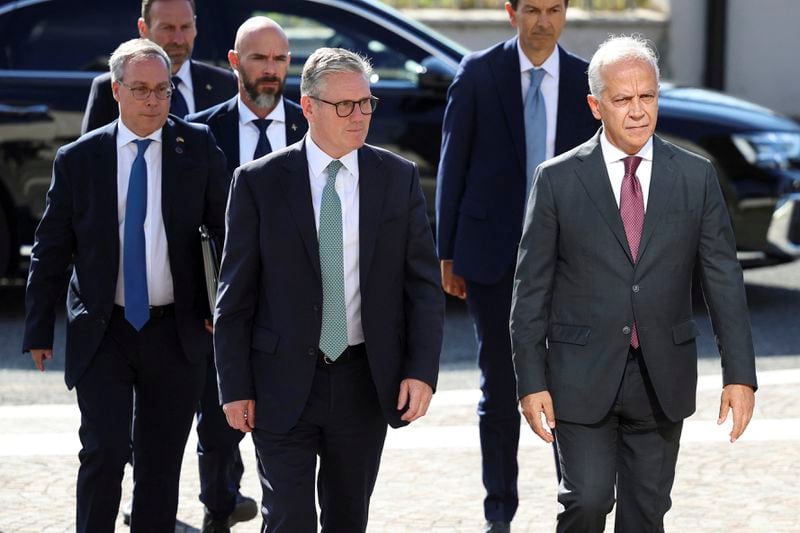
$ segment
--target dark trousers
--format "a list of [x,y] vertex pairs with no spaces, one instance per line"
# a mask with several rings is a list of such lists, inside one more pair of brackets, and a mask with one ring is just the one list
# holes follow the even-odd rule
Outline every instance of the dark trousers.
[[682,422],[672,422],[665,417],[658,403],[639,350],[631,350],[616,400],[609,414],[597,424],[585,425],[556,420],[556,438],[563,477],[558,490],[558,500],[560,504],[557,531],[582,533],[603,532],[606,516],[613,508],[615,484],[617,503],[614,531],[623,533],[634,532],[640,533],[663,532],[663,518],[671,505],[670,493],[674,479]]
[[197,447],[200,484],[200,499],[204,504],[209,514],[216,519],[226,519],[234,510],[244,468],[239,450],[239,444],[245,434],[229,426],[219,401],[217,378],[213,356],[209,356],[205,382],[197,413],[197,427],[198,443]]
[[257,453],[259,473],[262,485],[263,533],[313,533],[317,531],[315,501],[315,468],[319,456],[319,471],[316,482],[321,512],[320,521],[323,533],[351,533],[364,532],[367,526],[369,502],[376,480],[387,427],[382,415],[366,357],[355,360],[327,365],[321,362],[317,364],[310,396],[298,423],[287,434],[279,434],[256,428],[252,433]]
[[517,407],[516,382],[512,359],[509,323],[514,270],[510,269],[498,283],[490,285],[467,282],[467,304],[474,323],[478,347],[478,364],[481,372],[480,383],[482,395],[478,408],[480,437],[482,457],[482,473],[486,494],[484,505],[485,519],[493,521],[511,522],[518,506],[517,480],[518,476],[517,454],[520,431],[520,415]]
[[133,433],[134,492],[131,519],[131,532],[174,532],[178,498],[178,487],[182,457],[203,381],[205,364],[191,364],[184,355],[178,336],[174,317],[170,312],[159,318],[151,318],[140,332],[136,332],[125,319],[121,309],[115,308],[103,340],[88,369],[75,386],[81,415],[79,434],[82,446],[77,484],[77,531],[89,533],[113,532],[120,501],[124,467],[130,456],[131,426]]

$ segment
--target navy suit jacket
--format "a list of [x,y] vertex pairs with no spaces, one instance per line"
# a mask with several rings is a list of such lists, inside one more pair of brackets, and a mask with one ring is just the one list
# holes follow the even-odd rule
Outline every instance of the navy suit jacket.
[[[227,216],[227,233],[221,268],[215,320],[215,354],[222,403],[253,398],[256,402],[256,427],[283,434],[295,425],[307,402],[317,364],[322,314],[322,287],[318,243],[305,146],[303,141],[241,166],[234,175]],[[444,303],[434,246],[416,165],[380,148],[365,145],[358,151],[360,208],[359,247],[361,318],[370,370],[385,418],[393,427],[403,425],[396,407],[400,381],[408,377],[422,380],[435,389],[442,338]]]
[[[190,59],[190,67],[196,111],[204,110],[225,100],[237,92],[238,88],[236,78],[230,70],[196,61]],[[98,76],[93,79],[81,127],[82,134],[105,125],[118,118],[119,112],[118,105],[113,96],[111,85],[111,76],[108,72]]]
[[549,389],[558,419],[583,424],[594,424],[607,415],[618,393],[628,357],[632,323],[636,323],[642,354],[663,414],[675,422],[694,413],[697,376],[697,327],[693,319],[692,291],[693,273],[698,271],[723,362],[723,382],[756,385],[754,353],[742,275],[728,213],[714,168],[708,160],[654,137],[652,176],[638,256],[634,263],[600,147],[599,134],[580,146],[539,166],[529,203],[515,279],[511,318],[511,330],[519,397]]
[[[240,164],[239,135],[239,119],[237,97],[233,98],[200,112],[191,114],[186,117],[187,121],[200,123],[208,125],[226,157],[228,170],[231,175]],[[300,106],[284,97],[283,102],[285,114],[286,142],[287,146],[295,143],[302,139],[308,128],[307,123]]]
[[[53,347],[55,312],[70,262],[73,266],[67,297],[66,385],[72,388],[89,365],[103,337],[113,310],[120,254],[117,203],[117,125],[116,121],[61,148],[56,155],[51,186],[47,195],[47,206],[36,233],[26,293],[26,316],[23,350]],[[185,356],[191,360],[207,356],[211,349],[211,336],[205,331],[203,321],[209,315],[198,227],[203,223],[219,232],[223,232],[227,177],[223,156],[208,128],[170,117],[162,130],[162,212],[168,245],[168,255],[173,279],[176,322]]]
[[[469,280],[486,284],[495,283],[513,267],[522,229],[526,191],[526,150],[519,60],[516,37],[486,50],[470,54],[463,59],[449,91],[443,127],[442,151],[437,180],[437,245],[440,258],[453,260],[455,273]],[[555,149],[556,156],[582,143],[596,132],[600,124],[592,116],[586,100],[588,92],[587,63],[559,47],[560,63]]]

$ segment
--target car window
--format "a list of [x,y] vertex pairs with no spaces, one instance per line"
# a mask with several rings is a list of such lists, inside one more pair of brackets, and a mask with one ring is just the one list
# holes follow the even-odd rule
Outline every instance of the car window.
[[114,2],[106,2],[102,9],[93,9],[91,17],[87,17],[86,10],[78,8],[75,2],[49,2],[33,5],[17,10],[10,15],[9,23],[4,29],[2,57],[5,68],[23,70],[88,71],[106,71],[108,58],[120,42],[137,36],[135,24],[130,23],[138,18],[137,6],[130,3],[123,7]]

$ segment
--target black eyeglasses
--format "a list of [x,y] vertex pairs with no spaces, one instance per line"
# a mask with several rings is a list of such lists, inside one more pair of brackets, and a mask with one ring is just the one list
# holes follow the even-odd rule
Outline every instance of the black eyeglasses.
[[349,117],[354,111],[357,103],[360,111],[363,115],[369,115],[373,113],[376,108],[379,99],[377,97],[371,96],[358,101],[346,100],[338,102],[330,102],[314,96],[309,95],[309,97],[315,100],[334,106],[336,110],[337,116],[342,118]]
[[151,89],[145,86],[130,86],[121,81],[117,82],[128,89],[136,100],[144,100],[148,99],[151,93],[155,94],[157,99],[165,100],[171,97],[174,89],[172,85],[160,86],[154,89]]

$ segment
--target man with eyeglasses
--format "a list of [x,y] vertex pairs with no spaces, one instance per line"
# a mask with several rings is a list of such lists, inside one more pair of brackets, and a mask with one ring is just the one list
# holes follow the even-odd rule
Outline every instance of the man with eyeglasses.
[[376,479],[388,423],[397,428],[425,415],[436,384],[442,337],[444,303],[438,280],[438,266],[416,165],[387,151],[365,144],[371,117],[377,103],[368,86],[372,66],[360,56],[342,49],[320,48],[307,59],[301,78],[301,104],[310,129],[303,141],[238,168],[229,198],[227,235],[221,268],[215,323],[215,353],[223,407],[230,427],[253,434],[263,494],[264,532],[316,531],[315,480],[319,499],[322,531],[365,532],[369,503]]
[[[230,71],[191,59],[194,42],[197,36],[195,0],[141,0],[141,16],[138,20],[137,25],[140,37],[150,39],[164,49],[169,56],[172,64],[171,79],[175,92],[170,102],[170,113],[183,118],[189,114],[209,108],[227,99],[236,92],[236,79]],[[107,124],[118,117],[117,105],[112,95],[110,74],[106,73],[98,76],[93,80],[81,128],[82,134]]]
[[[185,120],[208,125],[225,155],[229,173],[233,173],[237,167],[302,139],[308,128],[299,105],[283,97],[282,93],[290,61],[289,41],[283,29],[271,19],[259,15],[246,20],[238,29],[233,49],[228,52],[229,62],[238,79],[238,95],[204,111],[187,116]],[[225,533],[233,523],[252,518],[258,513],[253,501],[252,512],[245,513],[245,503],[252,500],[242,495],[239,490],[244,469],[238,445],[245,434],[229,427],[219,403],[218,388],[213,358],[210,357],[206,383],[198,411],[198,461],[201,487],[200,500],[206,505],[202,533]]]
[[36,233],[27,288],[24,351],[29,351],[37,368],[43,371],[46,360],[52,358],[55,311],[70,263],[73,267],[67,297],[66,385],[76,389],[81,416],[76,531],[96,533],[113,532],[119,507],[124,467],[129,457],[133,427],[134,491],[130,526],[133,532],[174,531],[181,463],[212,348],[211,337],[203,321],[208,318],[202,257],[196,228],[201,224],[223,232],[227,177],[223,155],[206,126],[190,124],[168,115],[171,93],[169,56],[158,46],[147,39],[135,39],[121,44],[109,59],[113,93],[121,118],[61,148],[56,155],[46,209]]

